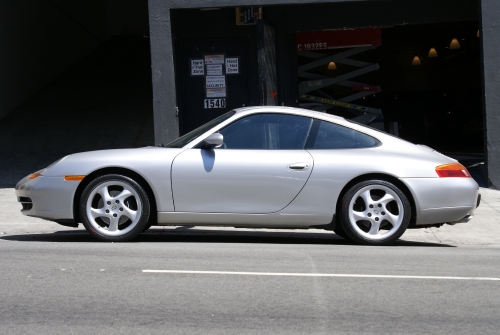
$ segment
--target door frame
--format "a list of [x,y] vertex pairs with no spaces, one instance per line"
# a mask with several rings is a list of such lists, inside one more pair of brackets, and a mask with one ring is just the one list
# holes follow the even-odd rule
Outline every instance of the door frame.
[[188,71],[188,62],[183,62],[185,50],[184,48],[186,44],[195,41],[212,41],[216,43],[220,42],[235,41],[245,41],[247,44],[247,68],[248,106],[258,105],[258,89],[257,56],[257,48],[254,42],[255,40],[249,36],[240,36],[238,37],[227,37],[205,38],[185,38],[176,40],[175,54],[174,61],[174,65],[177,70],[175,78],[176,80],[176,96],[178,113],[177,113],[179,128],[179,134],[182,135],[186,133],[184,118],[189,116],[185,114],[186,108],[186,95],[184,94],[188,89],[185,75]]

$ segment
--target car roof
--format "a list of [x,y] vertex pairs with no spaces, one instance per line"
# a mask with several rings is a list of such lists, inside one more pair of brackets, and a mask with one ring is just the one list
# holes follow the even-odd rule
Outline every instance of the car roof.
[[345,118],[321,112],[314,111],[300,108],[284,106],[249,106],[235,109],[236,113],[242,113],[247,114],[259,112],[283,113],[287,113],[306,116],[322,119],[329,119],[337,121],[346,121]]
[[314,118],[332,122],[336,123],[340,125],[354,129],[363,132],[370,134],[372,136],[378,137],[380,135],[380,131],[376,131],[371,128],[358,123],[354,123],[342,117],[330,114],[323,112],[319,112],[300,108],[281,106],[253,106],[249,107],[245,107],[234,109],[236,111],[236,115],[242,116],[247,114],[262,113],[284,113]]
[[367,134],[376,138],[385,144],[390,143],[398,144],[407,143],[413,147],[415,144],[406,141],[380,130],[355,122],[353,122],[342,117],[322,112],[313,111],[301,108],[282,106],[250,106],[234,109],[237,115],[242,116],[247,114],[262,113],[284,113],[297,115],[319,119],[332,122]]

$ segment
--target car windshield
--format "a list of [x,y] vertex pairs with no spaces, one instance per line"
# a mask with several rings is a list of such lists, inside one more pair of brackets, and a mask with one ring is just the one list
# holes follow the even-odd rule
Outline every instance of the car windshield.
[[226,113],[199,127],[192,131],[169,143],[163,146],[169,148],[181,148],[195,139],[205,132],[223,122],[233,116],[237,112],[233,111],[229,111],[231,112]]

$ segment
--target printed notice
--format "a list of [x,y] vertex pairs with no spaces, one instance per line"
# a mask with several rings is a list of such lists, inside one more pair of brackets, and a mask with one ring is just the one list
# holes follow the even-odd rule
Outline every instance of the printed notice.
[[209,98],[215,98],[226,97],[226,88],[207,88],[206,91],[206,97]]
[[226,87],[225,76],[206,76],[206,88],[224,88]]
[[226,74],[238,74],[239,72],[239,58],[226,58],[225,62],[226,70]]
[[191,75],[194,76],[203,76],[204,74],[204,60],[202,59],[192,59],[191,62]]
[[224,55],[206,55],[204,56],[205,60],[205,64],[224,64]]
[[211,64],[213,65],[209,65],[205,66],[208,68],[206,70],[207,76],[221,76],[223,75],[223,71],[222,64],[214,64],[216,65]]

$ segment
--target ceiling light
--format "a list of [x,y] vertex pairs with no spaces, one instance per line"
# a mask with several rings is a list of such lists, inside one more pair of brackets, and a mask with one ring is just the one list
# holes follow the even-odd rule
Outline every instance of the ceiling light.
[[331,61],[328,65],[328,70],[335,70],[337,68],[335,62]]
[[458,38],[453,38],[450,44],[450,49],[460,49],[460,45],[457,39]]
[[438,54],[435,48],[433,47],[432,47],[429,52],[428,55],[429,58],[433,58],[438,57]]
[[421,65],[421,61],[418,56],[415,56],[412,62],[412,65]]

